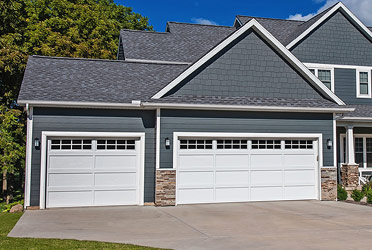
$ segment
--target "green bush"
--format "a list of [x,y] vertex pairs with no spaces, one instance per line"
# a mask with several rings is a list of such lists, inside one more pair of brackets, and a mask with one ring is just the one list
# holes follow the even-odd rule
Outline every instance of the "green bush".
[[354,201],[359,202],[364,198],[364,196],[363,192],[360,191],[356,189],[352,192],[351,196]]
[[2,210],[3,213],[6,213],[10,211],[12,207],[19,204],[24,205],[24,201],[22,200],[20,201],[15,202],[8,204],[4,204],[4,208]]
[[367,194],[371,189],[372,191],[372,182],[367,182],[367,183],[363,185],[362,190],[363,193],[366,197],[367,195]]
[[347,199],[348,196],[346,190],[340,185],[338,185],[337,190],[337,197],[339,201],[343,201]]
[[370,190],[368,191],[366,197],[367,195],[367,202],[368,204],[372,204],[372,190]]

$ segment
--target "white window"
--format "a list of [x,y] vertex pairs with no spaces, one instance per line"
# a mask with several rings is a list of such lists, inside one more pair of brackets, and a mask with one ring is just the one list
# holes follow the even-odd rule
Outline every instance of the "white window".
[[92,148],[92,140],[82,139],[54,139],[52,140],[51,141],[51,150],[91,150]]
[[334,70],[330,68],[310,68],[309,70],[328,88],[332,91],[334,92]]
[[[355,163],[359,165],[360,168],[372,168],[372,135],[363,135],[357,134],[354,138]],[[346,160],[346,140],[345,135],[341,135],[341,161],[343,164]]]
[[357,70],[357,97],[360,98],[371,98],[371,71],[367,69],[368,70]]
[[180,149],[212,149],[212,140],[208,140],[190,139],[181,139],[180,142]]

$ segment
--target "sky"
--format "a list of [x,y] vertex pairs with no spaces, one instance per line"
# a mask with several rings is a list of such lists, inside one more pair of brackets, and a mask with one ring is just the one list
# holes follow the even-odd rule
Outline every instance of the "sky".
[[[276,18],[302,20],[307,20],[318,13],[338,2],[338,0],[114,0],[116,3],[133,8],[133,11],[149,18],[149,23],[153,26],[155,31],[165,31],[166,23],[168,21],[208,24],[212,24],[232,26],[236,15],[243,15]],[[368,26],[372,26],[372,0],[343,0],[342,2],[358,17]]]

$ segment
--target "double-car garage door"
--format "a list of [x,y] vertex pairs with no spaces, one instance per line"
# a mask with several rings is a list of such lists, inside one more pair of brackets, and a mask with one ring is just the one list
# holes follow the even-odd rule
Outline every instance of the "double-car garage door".
[[52,138],[48,140],[46,195],[46,207],[98,206],[115,205],[133,205],[140,204],[140,175],[139,175],[141,159],[140,158],[140,142],[138,138]]
[[180,138],[178,142],[177,165],[177,204],[259,201],[317,199],[318,175],[317,147],[318,141],[311,139],[265,139],[261,138],[253,139],[246,138],[220,139]]

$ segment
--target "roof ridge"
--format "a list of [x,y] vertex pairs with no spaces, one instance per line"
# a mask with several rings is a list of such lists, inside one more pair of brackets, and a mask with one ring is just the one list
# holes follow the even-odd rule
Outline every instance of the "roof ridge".
[[309,22],[315,18],[320,17],[318,16],[322,15],[330,10],[338,4],[340,2],[337,2],[337,3],[333,5],[319,13],[313,16],[313,17],[306,21],[302,24],[300,26]]
[[169,32],[154,31],[146,30],[141,30],[125,29],[120,29],[120,32],[124,31],[135,32],[151,33],[158,34],[169,34]]
[[69,57],[65,57],[47,56],[37,55],[33,55],[30,57],[37,58],[55,59],[58,60],[72,60],[89,61],[93,61],[112,62],[120,63],[139,64],[151,64],[170,65],[177,65],[177,66],[181,65],[181,66],[186,64],[177,64],[169,62],[164,62],[158,61],[154,62],[148,61],[129,61],[123,60],[103,59],[89,58]]
[[262,19],[277,20],[283,21],[294,22],[300,22],[304,23],[307,21],[297,20],[293,20],[278,18],[261,17],[254,16],[240,15],[235,16],[238,17],[246,17],[254,19]]
[[221,25],[205,24],[191,23],[181,22],[171,21],[166,22],[169,23],[173,23],[180,24],[191,25],[206,26],[218,27],[225,28],[234,28],[234,26]]

